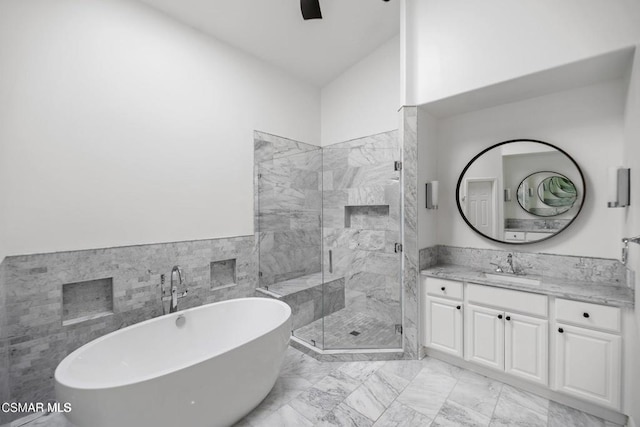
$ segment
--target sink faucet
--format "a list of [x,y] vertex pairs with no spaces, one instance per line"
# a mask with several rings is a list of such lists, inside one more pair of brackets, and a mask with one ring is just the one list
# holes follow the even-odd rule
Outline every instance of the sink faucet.
[[496,267],[494,271],[497,273],[503,273],[503,269],[500,265],[496,263],[490,262],[490,264]]
[[507,257],[507,264],[509,265],[510,271],[513,274],[517,274],[517,272],[515,268],[514,267],[513,260],[513,256],[510,252]]
[[186,296],[188,292],[186,288],[184,292],[178,292],[178,286],[184,285],[185,277],[180,267],[176,265],[172,268],[171,275],[170,289],[171,295],[162,297],[162,301],[170,301],[170,308],[169,312],[172,313],[178,311],[178,300]]

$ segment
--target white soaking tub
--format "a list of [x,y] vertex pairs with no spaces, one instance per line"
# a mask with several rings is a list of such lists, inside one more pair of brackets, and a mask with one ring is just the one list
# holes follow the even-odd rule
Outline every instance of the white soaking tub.
[[65,415],[78,427],[94,427],[229,426],[251,411],[269,392],[275,383],[289,340],[291,328],[291,310],[288,305],[275,299],[257,298],[244,298],[215,303],[174,313],[146,321],[103,336],[83,346],[66,357],[58,366],[55,372],[56,397],[59,402],[71,404],[71,411]]

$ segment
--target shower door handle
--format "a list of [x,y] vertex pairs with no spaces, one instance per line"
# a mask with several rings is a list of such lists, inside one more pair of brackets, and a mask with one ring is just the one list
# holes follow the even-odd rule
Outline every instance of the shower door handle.
[[329,250],[329,273],[333,274],[333,269],[332,254],[332,250]]

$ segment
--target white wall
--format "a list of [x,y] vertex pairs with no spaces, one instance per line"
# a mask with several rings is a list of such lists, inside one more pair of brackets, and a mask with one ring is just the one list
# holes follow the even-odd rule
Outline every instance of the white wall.
[[440,182],[440,208],[438,212],[438,243],[447,245],[484,248],[513,248],[513,246],[494,243],[478,235],[467,226],[459,214],[455,200],[456,185],[459,175],[469,160],[485,148],[496,143],[512,139],[525,138],[541,140],[556,145],[570,154],[581,167],[586,181],[586,199],[582,213],[570,227],[550,241],[518,247],[519,250],[612,258],[618,258],[620,254],[619,239],[611,237],[621,234],[624,211],[606,208],[606,189],[607,167],[621,164],[623,157],[623,123],[626,86],[621,80],[617,80],[468,113],[444,118],[438,121],[437,148],[438,178]]
[[488,85],[564,64],[637,43],[640,39],[640,2],[633,0],[604,1],[600,0],[487,0],[475,2],[456,0],[451,1],[431,0],[404,0],[402,10],[406,55],[403,72],[405,80],[402,103],[406,105],[418,105]]
[[120,0],[1,0],[0,5],[0,219],[0,260],[6,255],[252,234],[253,230],[253,130],[257,129],[312,143],[320,143],[320,96],[318,88],[294,80],[280,71],[135,2]]
[[[640,236],[640,120],[637,120],[640,116],[640,45],[637,49],[631,74],[625,115],[624,166],[631,168],[631,205],[624,210],[625,219],[623,237],[631,237]],[[626,345],[630,355],[627,367],[626,383],[630,389],[630,393],[626,408],[634,423],[629,426],[640,426],[640,406],[636,403],[640,401],[640,364],[638,360],[640,353],[640,287],[639,283],[640,275],[640,245],[631,244],[629,250],[629,258],[628,267],[635,272],[635,300],[634,321],[624,326],[629,328],[628,341]]]
[[400,105],[400,41],[398,36],[391,39],[322,88],[321,93],[321,140],[323,146],[391,130],[398,129],[399,123],[398,112]]

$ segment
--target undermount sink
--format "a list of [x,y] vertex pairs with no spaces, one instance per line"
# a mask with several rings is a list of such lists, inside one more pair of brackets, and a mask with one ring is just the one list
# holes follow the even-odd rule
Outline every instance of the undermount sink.
[[541,281],[538,279],[530,278],[519,276],[506,274],[502,274],[484,273],[487,279],[497,280],[500,281],[509,282],[527,285],[532,285],[536,286],[541,284]]

